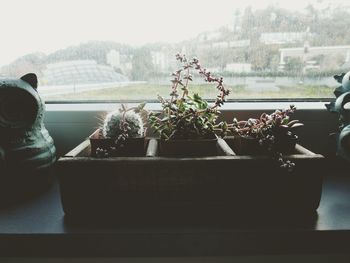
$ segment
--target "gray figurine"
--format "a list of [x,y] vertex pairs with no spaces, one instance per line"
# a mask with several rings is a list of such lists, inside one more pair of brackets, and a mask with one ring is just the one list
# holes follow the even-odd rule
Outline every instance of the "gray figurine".
[[6,199],[10,202],[28,194],[34,194],[48,186],[51,176],[51,168],[56,160],[56,150],[52,139],[44,126],[43,121],[45,106],[37,91],[38,80],[36,74],[30,73],[18,79],[0,79],[0,203]]
[[337,143],[337,155],[347,160],[350,160],[350,109],[344,107],[350,100],[350,71],[347,73],[343,73],[339,75],[333,77],[342,85],[335,89],[334,93],[336,97],[336,101],[326,104],[327,109],[331,112],[339,114],[339,132],[336,137]]

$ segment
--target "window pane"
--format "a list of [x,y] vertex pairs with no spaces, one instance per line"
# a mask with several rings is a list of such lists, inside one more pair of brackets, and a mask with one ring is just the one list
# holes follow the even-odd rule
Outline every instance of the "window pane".
[[[158,94],[167,97],[170,91],[170,74],[178,68],[174,55],[179,52],[191,57],[196,56],[202,65],[215,75],[224,77],[224,82],[232,91],[229,99],[333,98],[333,89],[339,85],[331,76],[350,70],[350,4],[348,0],[260,0],[218,0],[211,2],[188,0],[130,0],[126,1],[104,0],[59,0],[55,1],[39,0],[3,0],[0,21],[2,35],[0,54],[0,77],[19,77],[29,72],[35,72],[39,78],[39,93],[48,101],[92,100],[156,100]],[[217,93],[214,86],[203,81],[195,73],[191,90],[209,99],[214,99]]]

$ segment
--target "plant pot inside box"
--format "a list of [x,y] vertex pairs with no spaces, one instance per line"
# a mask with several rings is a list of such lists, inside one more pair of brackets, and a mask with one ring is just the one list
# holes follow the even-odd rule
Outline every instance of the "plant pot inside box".
[[216,156],[218,152],[217,147],[218,138],[213,136],[213,138],[209,139],[185,139],[167,140],[159,139],[159,152],[160,156],[173,157],[185,157],[208,156]]
[[[261,146],[258,139],[253,138],[249,138],[237,136],[229,136],[224,138],[229,146],[233,149],[236,154],[241,155],[268,155],[269,153],[266,148]],[[289,137],[287,139],[282,136],[278,138],[278,142],[275,149],[283,154],[290,154],[294,152],[295,148],[298,138],[297,136]]]
[[[114,151],[110,157],[114,157],[123,156],[130,157],[145,156],[145,137],[127,138],[121,147],[119,147]],[[97,148],[108,149],[115,145],[115,139],[109,138],[105,138],[102,133],[101,129],[97,129],[93,134],[89,136],[91,147],[91,157],[97,157],[96,152]]]

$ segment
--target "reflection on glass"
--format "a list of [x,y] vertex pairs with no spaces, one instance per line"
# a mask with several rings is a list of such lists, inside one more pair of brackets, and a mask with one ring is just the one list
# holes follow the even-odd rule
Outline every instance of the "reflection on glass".
[[[229,99],[254,98],[332,98],[332,90],[338,85],[332,77],[335,73],[345,72],[350,69],[350,35],[347,28],[350,23],[350,3],[346,0],[311,0],[307,1],[273,0],[258,1],[254,0],[217,0],[209,5],[198,1],[142,0],[117,1],[107,0],[84,1],[4,0],[3,4],[7,11],[0,16],[1,31],[3,35],[0,53],[0,77],[17,77],[29,72],[37,73],[40,81],[39,93],[47,100],[149,100],[156,99],[157,94],[167,96],[171,73],[176,67],[175,54],[179,52],[198,57],[203,65],[217,75],[223,75],[227,87],[233,89]],[[216,94],[216,90],[194,80],[192,89],[208,99]]]

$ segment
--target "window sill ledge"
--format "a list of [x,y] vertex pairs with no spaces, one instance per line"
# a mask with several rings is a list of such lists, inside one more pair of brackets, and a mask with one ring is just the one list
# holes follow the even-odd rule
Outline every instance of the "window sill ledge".
[[[297,102],[290,101],[286,102],[229,102],[224,105],[221,109],[223,111],[229,111],[233,110],[244,111],[256,110],[257,111],[261,110],[268,111],[276,109],[281,109],[288,108],[292,104],[296,106],[298,110],[319,110],[326,111],[325,102]],[[49,103],[45,105],[48,112],[63,111],[108,111],[115,110],[122,103]],[[146,109],[151,110],[160,110],[161,108],[160,103],[151,102],[146,104]],[[137,105],[139,103],[124,103],[130,106]]]

